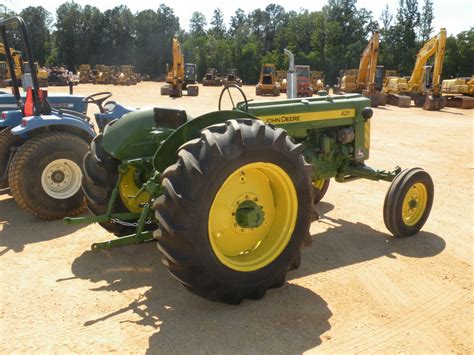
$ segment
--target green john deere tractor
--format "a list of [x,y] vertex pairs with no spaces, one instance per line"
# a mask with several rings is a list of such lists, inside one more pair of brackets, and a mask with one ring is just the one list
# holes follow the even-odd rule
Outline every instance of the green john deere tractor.
[[[310,223],[317,218],[313,205],[323,197],[331,177],[341,183],[360,178],[392,182],[385,199],[383,215],[386,226],[396,236],[406,237],[417,233],[427,220],[433,202],[433,183],[429,175],[420,168],[402,170],[398,167],[391,171],[373,170],[364,163],[369,157],[371,107],[369,99],[357,94],[274,101],[248,102],[243,92],[237,86],[224,88],[219,99],[219,111],[208,113],[193,119],[183,110],[156,108],[133,112],[110,124],[93,141],[85,158],[83,187],[92,216],[66,219],[66,223],[97,222],[119,238],[92,245],[95,250],[148,241],[155,241],[171,274],[192,292],[212,300],[235,304],[246,298],[260,299],[269,288],[280,287],[284,282],[287,271],[299,267],[300,249],[309,238]],[[232,90],[239,90],[244,99],[231,110],[221,110],[221,99]]]

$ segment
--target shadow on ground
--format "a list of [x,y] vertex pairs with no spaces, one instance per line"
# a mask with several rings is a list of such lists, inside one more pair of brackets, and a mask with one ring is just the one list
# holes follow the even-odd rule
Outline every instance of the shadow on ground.
[[26,245],[50,240],[61,237],[67,236],[84,227],[84,225],[66,226],[61,220],[55,221],[45,221],[37,218],[20,209],[13,198],[7,198],[0,201],[0,256],[10,251],[17,253],[23,251]]
[[302,254],[302,266],[294,273],[289,274],[289,278],[319,273],[383,257],[396,258],[400,255],[408,257],[419,258],[432,257],[442,252],[446,246],[445,241],[440,237],[432,233],[422,231],[412,237],[404,238],[396,238],[389,234],[378,231],[363,223],[346,221],[341,219],[333,219],[324,215],[335,207],[327,202],[319,202],[317,210],[321,217],[319,223],[329,226],[328,231],[312,235],[312,245],[308,248],[304,248]]
[[[170,276],[160,262],[160,256],[154,244],[149,243],[99,252],[86,251],[73,262],[72,271],[75,276],[102,285],[91,289],[98,292],[122,291],[149,286],[148,290],[127,306],[98,318],[88,320],[83,326],[91,326],[127,312],[132,312],[140,317],[136,324],[153,327],[157,330],[149,339],[148,353],[160,352],[239,353],[271,353],[275,352],[300,353],[318,346],[324,333],[330,329],[329,319],[332,315],[325,300],[313,292],[303,287],[289,283],[278,289],[268,291],[264,299],[259,301],[246,300],[240,306],[230,306],[211,302],[193,295]],[[334,220],[324,217],[320,223],[330,223],[331,227],[327,232],[314,236],[312,246],[304,250],[301,269],[288,274],[289,279],[322,272],[347,266],[381,257],[395,258],[399,255],[417,258],[433,256],[441,252],[445,247],[444,240],[434,234],[423,232],[412,238],[396,239],[362,224],[341,220]],[[317,209],[323,214],[332,209],[333,205],[322,202]]]
[[[139,317],[137,325],[154,327],[156,331],[149,339],[148,353],[162,352],[185,353],[221,353],[278,352],[282,349],[299,353],[319,345],[321,341],[321,335],[330,329],[329,320],[332,315],[325,301],[315,293],[305,288],[287,283],[281,288],[268,291],[264,299],[260,301],[245,300],[240,306],[231,306],[208,301],[190,293],[167,273],[160,261],[160,255],[154,243],[149,243],[99,252],[86,251],[72,263],[72,271],[75,276],[101,285],[91,290],[100,292],[121,291],[149,286],[151,288],[124,308],[87,321],[83,326],[93,326],[104,321],[126,313],[132,312]],[[57,282],[69,282],[65,279]]]

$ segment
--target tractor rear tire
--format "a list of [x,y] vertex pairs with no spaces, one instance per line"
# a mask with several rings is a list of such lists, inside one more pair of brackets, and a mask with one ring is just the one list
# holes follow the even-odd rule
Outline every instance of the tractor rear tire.
[[388,230],[396,237],[407,237],[416,234],[424,225],[430,213],[432,206],[434,194],[434,187],[433,182],[429,174],[421,168],[411,168],[403,171],[393,180],[386,195],[383,208],[384,222]]
[[9,127],[0,131],[0,189],[4,189],[8,188],[8,176],[4,177],[5,173],[8,169],[7,165],[9,161],[11,152],[10,148],[14,147],[18,147],[22,145],[25,141],[22,137],[16,136],[11,133],[11,128]]
[[[94,215],[102,215],[106,214],[109,201],[111,198],[113,189],[116,185],[118,176],[118,168],[120,161],[111,156],[103,149],[101,144],[103,135],[99,134],[93,140],[91,144],[90,149],[84,157],[83,162],[83,169],[84,173],[82,183],[82,187],[86,200],[88,210]],[[136,227],[134,226],[110,222],[100,222],[99,224],[109,232],[114,234],[119,237],[125,236],[135,232]],[[130,212],[124,204],[119,196],[118,196],[112,213],[125,213]],[[149,230],[156,229],[156,225],[147,224],[144,229]],[[127,221],[133,223],[138,221]]]
[[[224,123],[211,126],[201,132],[201,137],[188,142],[179,149],[177,163],[167,168],[161,178],[164,193],[154,201],[153,209],[160,228],[153,234],[164,257],[163,262],[173,276],[192,292],[208,299],[231,304],[238,304],[245,299],[259,299],[263,297],[267,289],[281,287],[284,283],[287,271],[298,267],[301,248],[306,237],[309,237],[309,229],[312,218],[312,189],[309,166],[302,157],[302,145],[294,144],[284,130],[267,125],[259,120],[230,120]],[[239,219],[242,215],[249,219]]]
[[12,160],[8,176],[11,193],[19,206],[24,210],[44,220],[52,220],[80,214],[85,210],[85,206],[83,194],[80,188],[82,176],[81,161],[88,148],[88,144],[85,140],[74,134],[63,132],[49,132],[32,138],[22,145]]

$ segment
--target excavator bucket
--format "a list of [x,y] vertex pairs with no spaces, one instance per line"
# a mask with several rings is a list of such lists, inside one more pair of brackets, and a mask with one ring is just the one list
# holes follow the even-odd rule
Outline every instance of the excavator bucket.
[[426,95],[426,98],[423,107],[424,110],[437,111],[441,110],[442,109],[446,106],[446,100],[443,96]]

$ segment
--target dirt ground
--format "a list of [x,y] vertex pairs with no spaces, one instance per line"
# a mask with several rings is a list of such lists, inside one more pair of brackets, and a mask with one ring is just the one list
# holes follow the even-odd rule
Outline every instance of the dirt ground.
[[[285,285],[279,289],[271,290],[259,301],[246,300],[239,306],[230,306],[211,302],[191,294],[170,276],[160,262],[160,254],[152,243],[99,252],[89,251],[91,243],[113,237],[98,225],[64,226],[61,221],[47,222],[39,220],[23,212],[8,195],[0,195],[0,353],[97,352],[144,353],[327,353],[473,352],[473,285],[474,187],[474,110],[445,109],[440,112],[427,112],[417,108],[404,109],[387,106],[376,109],[373,117],[370,166],[381,169],[420,166],[430,172],[435,184],[435,199],[431,215],[422,232],[412,238],[396,239],[390,236],[383,223],[382,208],[388,183],[362,180],[346,184],[332,183],[326,196],[318,208],[322,218],[311,226],[313,244],[302,251],[302,267],[289,273]],[[174,99],[159,96],[159,83],[143,83],[133,87],[80,85],[74,89],[76,93],[85,94],[113,90],[115,100],[128,105],[140,107],[161,105],[185,108],[192,116],[216,109],[220,88],[200,87],[200,96]],[[250,98],[255,100],[254,87],[243,87]],[[51,88],[52,93],[66,89]]]

